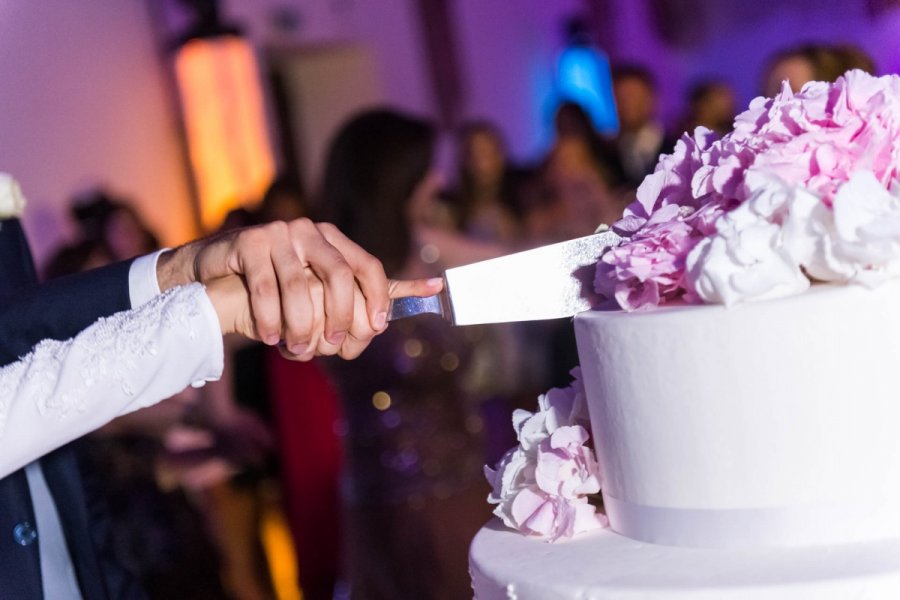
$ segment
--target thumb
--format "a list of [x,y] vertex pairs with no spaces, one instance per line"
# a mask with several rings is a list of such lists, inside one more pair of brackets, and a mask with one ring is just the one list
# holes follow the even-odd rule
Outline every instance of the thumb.
[[438,278],[409,280],[390,280],[389,285],[389,297],[393,299],[413,296],[420,297],[424,297],[436,295],[443,289],[444,285],[443,279],[439,277]]

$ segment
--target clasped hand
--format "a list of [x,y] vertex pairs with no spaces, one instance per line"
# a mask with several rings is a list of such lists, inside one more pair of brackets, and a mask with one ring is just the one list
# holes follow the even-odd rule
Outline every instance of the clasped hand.
[[235,230],[187,244],[161,255],[157,267],[157,276],[161,290],[196,281],[205,284],[224,333],[236,333],[279,347],[283,355],[294,360],[309,360],[317,355],[338,355],[344,358],[353,358],[359,355],[375,336],[386,329],[391,298],[434,295],[442,289],[441,279],[401,281],[388,279],[380,262],[332,225],[303,219]]

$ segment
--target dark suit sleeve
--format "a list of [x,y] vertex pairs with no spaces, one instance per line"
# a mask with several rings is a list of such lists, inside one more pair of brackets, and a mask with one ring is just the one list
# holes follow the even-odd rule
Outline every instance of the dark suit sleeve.
[[132,261],[126,261],[84,273],[56,279],[18,294],[0,307],[0,366],[8,364],[27,354],[37,343],[45,339],[67,340],[100,318],[131,308],[129,286],[129,272]]
[[[101,318],[130,308],[129,275],[131,260],[88,272],[58,279],[16,294],[0,307],[0,365],[7,364],[26,354],[40,341],[46,339],[67,340]],[[96,494],[82,488],[79,471],[71,446],[66,446],[42,458],[41,463],[60,515],[85,600],[102,599],[128,600],[145,598],[137,581],[119,562],[109,535],[111,522],[102,500]],[[18,491],[20,501],[29,497],[20,471],[14,475],[20,479]],[[0,481],[0,490],[10,487],[15,481],[12,477]],[[30,589],[41,589],[39,576]],[[4,590],[0,590],[0,598],[5,598]]]

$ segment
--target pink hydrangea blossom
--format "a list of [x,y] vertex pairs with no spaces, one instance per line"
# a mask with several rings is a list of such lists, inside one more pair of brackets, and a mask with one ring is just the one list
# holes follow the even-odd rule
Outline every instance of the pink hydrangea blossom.
[[534,413],[518,409],[513,416],[513,422],[520,444],[507,452],[493,468],[485,467],[485,474],[492,489],[487,501],[498,506],[493,511],[508,526],[527,534],[544,537],[552,541],[608,525],[605,515],[598,513],[593,505],[589,503],[588,496],[600,492],[601,480],[598,463],[589,444],[588,425],[583,384],[580,379],[580,373],[577,369],[572,372],[575,379],[568,388],[554,388],[539,398],[539,410]]
[[[790,194],[806,203],[811,196],[824,210],[803,209],[825,223],[804,228],[795,222],[801,211],[788,208],[758,217],[764,221],[753,225],[755,232],[766,232],[766,239],[777,245],[833,247],[838,243],[821,240],[835,229],[827,224],[836,199],[854,195],[841,190],[861,172],[869,173],[886,194],[894,195],[900,175],[900,76],[874,77],[860,71],[851,71],[833,83],[811,82],[795,95],[786,84],[774,98],[755,98],[746,111],[737,117],[733,131],[719,140],[703,127],[681,138],[671,155],[662,156],[654,172],[639,186],[637,198],[613,228],[630,239],[605,253],[599,262],[595,285],[598,292],[613,298],[626,310],[641,310],[678,299],[696,303],[705,296],[692,286],[694,282],[727,282],[729,275],[705,272],[709,267],[696,251],[691,269],[697,277],[685,278],[687,258],[706,238],[725,235],[730,237],[712,245],[727,252],[711,254],[715,264],[724,265],[724,255],[753,256],[739,247],[746,240],[760,250],[760,236],[738,231],[731,225],[717,229],[716,220],[750,200],[758,201],[767,186],[802,189],[806,194]],[[805,260],[821,263],[825,258],[800,255],[780,246],[765,254],[765,261],[785,274],[816,271],[817,266],[805,264]],[[740,272],[745,282],[748,274],[768,278],[756,262],[726,265],[728,271]],[[831,269],[846,278],[846,273],[869,273],[873,270],[860,262]],[[816,235],[819,241],[793,238],[765,226],[770,225]],[[754,297],[755,292],[741,291],[733,300]],[[702,255],[709,255],[710,243],[703,243]],[[802,285],[783,285],[780,289],[797,290]],[[751,290],[761,290],[767,286],[744,286]],[[793,215],[789,224],[784,215]],[[771,295],[771,288],[760,295]],[[858,181],[851,188],[860,189]]]
[[598,264],[595,280],[595,290],[606,297],[614,297],[620,306],[627,310],[645,310],[665,302],[690,295],[684,284],[686,259],[691,250],[706,236],[710,234],[716,219],[728,209],[729,205],[710,202],[695,211],[688,207],[671,204],[656,210],[642,227],[623,243],[605,253]]

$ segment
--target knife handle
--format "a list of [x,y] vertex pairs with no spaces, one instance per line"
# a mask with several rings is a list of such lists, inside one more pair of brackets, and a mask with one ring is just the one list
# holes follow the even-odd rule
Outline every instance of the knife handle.
[[392,321],[421,314],[430,313],[439,315],[446,320],[452,323],[452,315],[448,309],[449,305],[446,294],[443,292],[434,296],[422,297],[407,297],[392,299],[387,321]]

